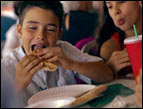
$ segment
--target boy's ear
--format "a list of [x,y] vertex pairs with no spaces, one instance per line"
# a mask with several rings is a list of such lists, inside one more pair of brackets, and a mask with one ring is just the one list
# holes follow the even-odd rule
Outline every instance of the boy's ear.
[[17,31],[19,36],[21,37],[22,35],[22,28],[20,24],[17,24]]
[[60,39],[62,35],[63,31],[64,30],[60,29],[58,35],[58,39]]

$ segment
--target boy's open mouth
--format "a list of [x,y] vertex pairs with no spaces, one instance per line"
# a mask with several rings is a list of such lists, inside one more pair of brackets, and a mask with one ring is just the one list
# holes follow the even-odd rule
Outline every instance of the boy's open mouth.
[[31,47],[32,51],[34,51],[38,49],[46,48],[46,45],[37,44],[33,44]]

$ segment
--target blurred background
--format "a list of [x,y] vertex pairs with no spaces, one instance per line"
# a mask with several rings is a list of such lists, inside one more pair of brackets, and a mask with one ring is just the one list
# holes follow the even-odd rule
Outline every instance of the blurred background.
[[[16,23],[17,16],[15,15],[13,6],[14,2],[15,1],[1,1],[1,54],[6,40],[6,34],[8,30],[9,30],[12,25]],[[2,53],[1,56],[2,58]]]

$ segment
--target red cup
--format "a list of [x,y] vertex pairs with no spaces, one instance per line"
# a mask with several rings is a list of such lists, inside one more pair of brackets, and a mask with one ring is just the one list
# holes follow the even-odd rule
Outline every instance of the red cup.
[[130,60],[134,75],[136,82],[137,84],[137,82],[136,78],[139,72],[142,67],[142,35],[139,35],[137,39],[135,36],[133,37],[126,38],[124,41],[124,43],[127,49]]

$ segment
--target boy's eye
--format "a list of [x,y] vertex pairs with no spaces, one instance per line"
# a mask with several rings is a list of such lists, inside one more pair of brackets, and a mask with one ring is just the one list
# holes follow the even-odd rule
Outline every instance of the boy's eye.
[[46,28],[46,31],[50,31],[55,32],[57,30],[54,28]]
[[119,1],[119,3],[125,3],[127,1]]
[[48,33],[50,30],[50,32],[54,32],[58,29],[56,27],[52,25],[49,25],[45,28]]
[[47,29],[47,31],[51,31],[55,32],[57,30],[51,29]]
[[33,30],[37,29],[37,27],[31,26],[28,28]]

